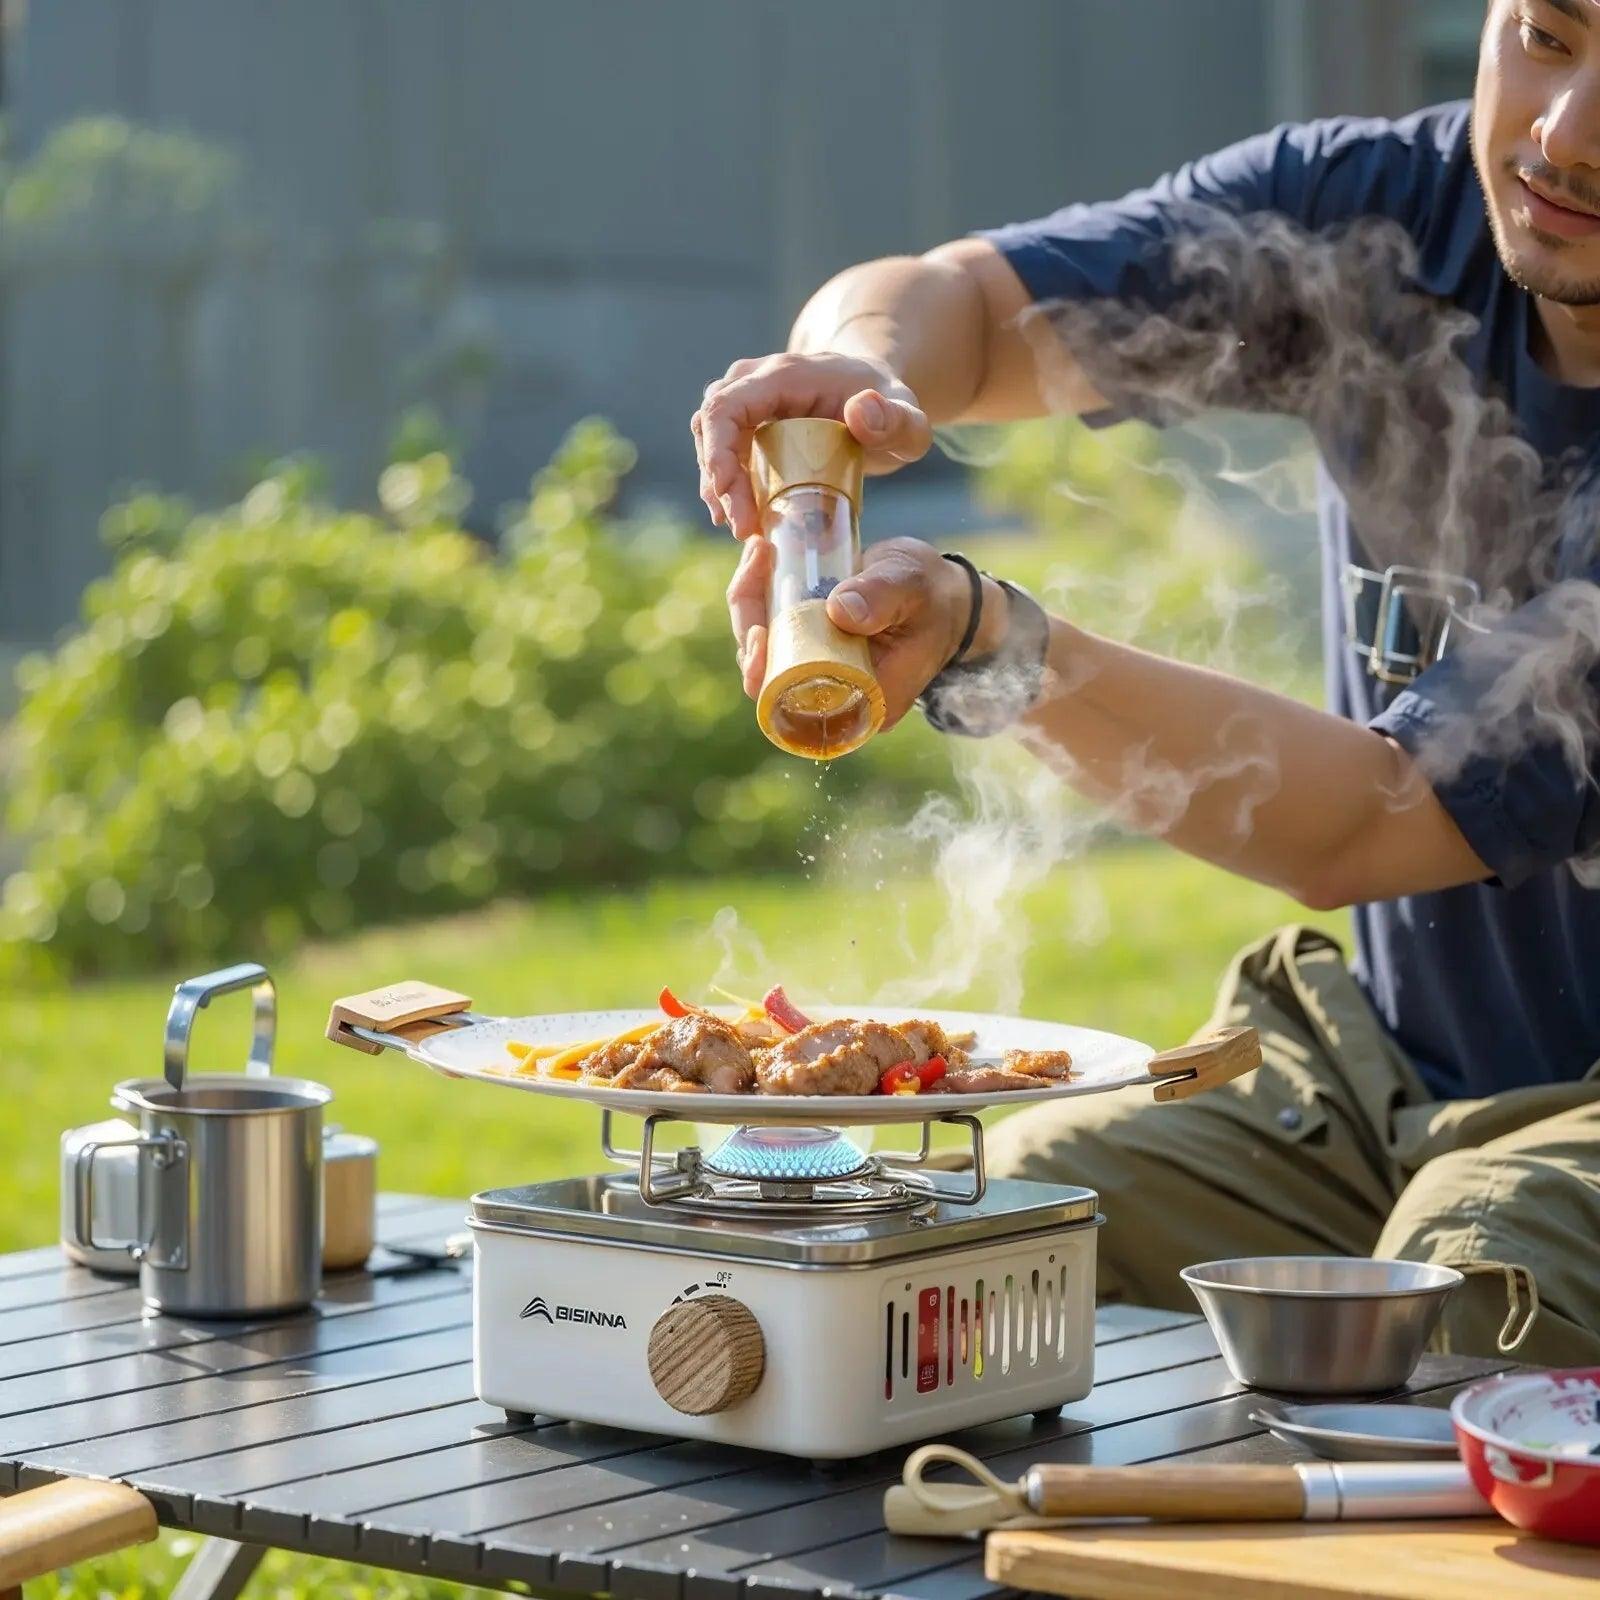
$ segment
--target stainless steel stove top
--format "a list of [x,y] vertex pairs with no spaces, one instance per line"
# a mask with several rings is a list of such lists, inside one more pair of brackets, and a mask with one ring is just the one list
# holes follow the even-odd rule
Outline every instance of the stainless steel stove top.
[[568,1238],[576,1236],[623,1244],[800,1266],[863,1264],[1097,1224],[1098,1197],[1088,1189],[1010,1179],[991,1180],[977,1203],[958,1203],[941,1198],[942,1193],[960,1194],[961,1180],[933,1171],[922,1176],[929,1189],[927,1204],[915,1209],[857,1218],[829,1217],[819,1205],[817,1218],[786,1214],[763,1218],[757,1203],[736,1214],[709,1214],[676,1204],[650,1205],[641,1197],[635,1172],[565,1179],[480,1193],[470,1203],[474,1227]]

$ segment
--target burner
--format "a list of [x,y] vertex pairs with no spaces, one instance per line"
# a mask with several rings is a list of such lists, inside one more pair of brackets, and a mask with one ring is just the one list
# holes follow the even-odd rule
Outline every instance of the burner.
[[718,1177],[788,1183],[832,1182],[870,1172],[875,1164],[839,1130],[824,1127],[744,1126],[738,1128],[701,1161],[702,1169]]
[[[927,1162],[931,1140],[925,1123],[920,1150],[869,1156],[836,1128],[742,1124],[708,1155],[693,1146],[668,1154],[654,1148],[658,1126],[680,1120],[657,1114],[645,1118],[639,1149],[619,1149],[612,1140],[608,1112],[602,1117],[602,1147],[609,1159],[636,1170],[639,1196],[651,1207],[677,1207],[723,1216],[756,1212],[776,1218],[871,1216],[886,1212],[916,1213],[932,1205],[935,1185],[913,1169]],[[978,1203],[985,1189],[981,1125],[972,1116],[952,1115],[940,1120],[964,1126],[972,1139],[973,1173],[970,1189],[939,1193],[939,1198],[956,1205]]]
[[908,1212],[930,1209],[938,1195],[930,1178],[919,1174],[886,1170],[870,1160],[859,1172],[845,1177],[781,1181],[729,1179],[717,1176],[701,1183],[653,1202],[711,1215],[738,1216],[754,1212],[775,1218],[825,1220],[827,1216],[867,1216],[887,1212]]

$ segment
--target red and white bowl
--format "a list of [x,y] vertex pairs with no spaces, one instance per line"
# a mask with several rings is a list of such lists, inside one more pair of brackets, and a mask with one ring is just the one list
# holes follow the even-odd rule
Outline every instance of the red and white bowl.
[[1461,1452],[1475,1486],[1496,1511],[1515,1526],[1540,1536],[1600,1545],[1600,1368],[1581,1368],[1507,1375],[1475,1385],[1454,1399],[1451,1414]]

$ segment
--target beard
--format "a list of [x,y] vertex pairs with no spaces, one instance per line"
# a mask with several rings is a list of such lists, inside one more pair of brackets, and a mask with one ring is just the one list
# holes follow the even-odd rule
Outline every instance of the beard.
[[[1498,209],[1489,199],[1490,184],[1482,183],[1492,235],[1498,256],[1506,273],[1518,287],[1550,302],[1572,307],[1600,306],[1600,276],[1584,279],[1563,274],[1556,266],[1525,261],[1510,240]],[[1557,252],[1570,247],[1570,241],[1529,226],[1525,231],[1544,251]],[[1502,168],[1506,174],[1520,178],[1523,169],[1514,158],[1507,158]],[[1537,168],[1536,173],[1548,182],[1553,174],[1551,169]],[[1592,198],[1586,193],[1585,202]]]
[[[1600,278],[1585,280],[1570,278],[1551,268],[1542,268],[1522,260],[1505,239],[1497,219],[1490,220],[1499,259],[1509,278],[1523,290],[1553,303],[1571,307],[1600,306]],[[1534,230],[1531,236],[1549,248],[1558,248],[1566,242]]]

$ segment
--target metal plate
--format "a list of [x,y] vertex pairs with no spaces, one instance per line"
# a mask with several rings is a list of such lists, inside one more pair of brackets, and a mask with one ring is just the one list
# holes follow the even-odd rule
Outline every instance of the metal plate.
[[1288,1443],[1297,1444],[1326,1459],[1353,1461],[1419,1460],[1455,1458],[1459,1452],[1449,1412],[1413,1405],[1352,1403],[1285,1407],[1278,1411],[1263,1408],[1251,1413],[1251,1418]]
[[617,1010],[491,1019],[432,1036],[406,1047],[409,1055],[443,1074],[586,1102],[635,1115],[663,1114],[698,1123],[782,1123],[835,1126],[905,1124],[997,1106],[1023,1106],[1151,1082],[1146,1068],[1154,1053],[1148,1045],[1117,1035],[1068,1024],[976,1013],[862,1005],[812,1009],[817,1020],[856,1016],[890,1023],[920,1019],[936,1021],[949,1033],[976,1033],[975,1056],[996,1058],[1009,1048],[1064,1049],[1073,1055],[1074,1077],[1037,1090],[927,1096],[805,1096],[688,1094],[607,1087],[516,1075],[506,1045],[513,1041],[536,1045],[562,1044],[606,1037],[663,1018],[657,1010]]

